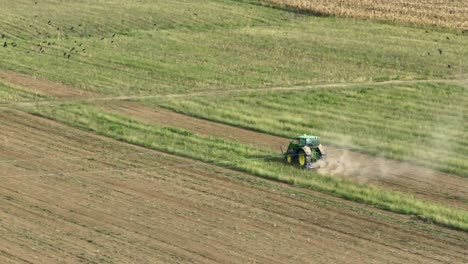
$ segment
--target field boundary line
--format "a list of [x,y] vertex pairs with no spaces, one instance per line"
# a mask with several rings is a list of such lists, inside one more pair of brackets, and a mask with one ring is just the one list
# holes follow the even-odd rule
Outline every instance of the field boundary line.
[[104,97],[100,97],[84,99],[83,101],[120,101],[141,99],[162,98],[178,98],[198,96],[220,95],[227,94],[245,92],[258,92],[281,91],[310,90],[328,88],[346,88],[364,85],[365,86],[380,86],[392,84],[408,84],[429,83],[433,82],[438,83],[462,83],[468,79],[456,79],[452,80],[440,79],[434,79],[430,80],[393,80],[381,82],[364,82],[360,83],[350,82],[339,83],[319,84],[289,86],[260,87],[262,88],[244,88],[228,90],[217,90],[201,92],[196,92],[181,94],[152,95],[140,96],[126,96]]

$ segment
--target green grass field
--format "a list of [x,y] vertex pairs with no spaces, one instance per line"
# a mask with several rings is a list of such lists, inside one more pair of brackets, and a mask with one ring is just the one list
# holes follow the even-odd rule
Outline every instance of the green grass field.
[[231,95],[211,97],[177,98],[169,98],[146,100],[147,104],[154,104],[193,116],[286,137],[307,133],[319,134],[324,142],[376,155],[412,162],[447,172],[468,176],[468,164],[466,160],[468,153],[468,139],[467,135],[468,87],[453,84],[431,83],[404,85],[363,86],[342,88],[320,88],[312,90],[293,91],[251,92],[235,96]]
[[[82,1],[62,2],[55,0],[41,1],[35,6],[32,1],[21,0],[5,3],[0,11],[0,34],[7,35],[0,44],[0,68],[25,73],[99,93],[114,95],[127,95],[163,93],[184,93],[190,91],[220,90],[277,86],[287,86],[322,83],[425,79],[432,78],[452,79],[467,72],[468,38],[455,30],[404,25],[330,17],[315,17],[258,5],[256,1],[201,0],[191,1],[140,1],[136,4],[121,0],[111,3]],[[7,48],[1,47],[2,42],[7,42]],[[72,10],[81,10],[78,15]]]
[[360,184],[340,178],[324,176],[295,168],[281,162],[277,153],[245,145],[220,138],[202,136],[176,127],[164,127],[146,124],[126,117],[107,113],[92,106],[84,104],[64,104],[59,107],[40,107],[28,110],[35,114],[60,121],[73,126],[130,143],[218,165],[235,169],[265,178],[319,191],[350,200],[372,205],[383,209],[431,220],[435,223],[462,230],[468,231],[468,212],[417,199],[409,195],[364,184]]

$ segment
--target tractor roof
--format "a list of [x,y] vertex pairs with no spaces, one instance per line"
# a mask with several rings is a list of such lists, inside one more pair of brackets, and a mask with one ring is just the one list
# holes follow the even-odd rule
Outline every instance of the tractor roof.
[[305,139],[310,138],[318,139],[318,137],[317,136],[309,135],[304,134],[304,135],[299,136],[297,137],[298,139],[305,138]]

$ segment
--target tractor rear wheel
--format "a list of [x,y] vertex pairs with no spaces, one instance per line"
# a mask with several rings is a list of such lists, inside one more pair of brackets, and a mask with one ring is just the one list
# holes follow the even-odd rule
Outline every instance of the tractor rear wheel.
[[305,165],[307,164],[306,160],[307,162],[307,157],[305,153],[306,152],[300,151],[298,154],[298,160],[299,164],[301,167],[305,167]]

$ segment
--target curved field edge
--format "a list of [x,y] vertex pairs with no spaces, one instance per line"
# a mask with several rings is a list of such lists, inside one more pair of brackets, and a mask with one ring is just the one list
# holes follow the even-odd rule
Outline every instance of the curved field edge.
[[308,90],[264,92],[248,92],[241,95],[231,96],[217,95],[216,100],[211,97],[171,98],[141,100],[147,105],[156,105],[177,112],[212,121],[219,122],[265,133],[289,138],[295,135],[311,132],[320,136],[324,142],[368,154],[404,161],[449,173],[468,177],[468,165],[465,160],[468,155],[468,140],[466,131],[467,116],[463,114],[468,110],[467,87],[444,83],[419,83],[417,84],[391,84],[379,86],[331,87]]
[[219,138],[202,136],[179,128],[150,125],[119,115],[107,113],[89,105],[81,104],[64,104],[59,107],[39,107],[26,109],[33,114],[62,122],[78,128],[90,131],[122,141],[137,145],[234,169],[264,178],[281,182],[326,193],[349,200],[371,205],[383,209],[395,212],[414,216],[441,225],[459,230],[468,231],[468,212],[416,199],[412,196],[393,191],[386,190],[363,184],[358,184],[347,180],[324,176],[290,167],[281,163],[276,153],[225,140]]
[[370,1],[342,0],[333,1],[319,0],[259,0],[258,2],[275,8],[284,9],[296,12],[308,13],[319,16],[330,16],[351,17],[389,22],[406,23],[417,25],[437,26],[450,28],[463,29],[468,28],[468,5],[466,1],[460,0],[429,1],[423,0],[401,0],[389,2],[384,0]]

